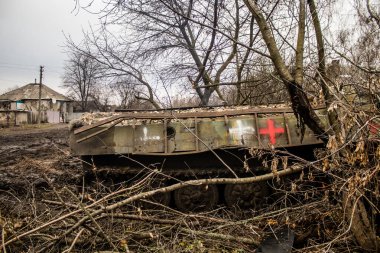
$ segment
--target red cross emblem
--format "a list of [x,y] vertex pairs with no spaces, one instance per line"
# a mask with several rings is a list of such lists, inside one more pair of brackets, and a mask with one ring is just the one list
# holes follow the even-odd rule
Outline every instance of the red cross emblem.
[[376,124],[375,122],[370,122],[369,125],[369,130],[371,134],[376,135],[380,130],[380,124]]
[[268,119],[267,122],[267,128],[265,128],[259,129],[259,134],[264,135],[269,135],[270,143],[274,145],[275,143],[276,145],[276,134],[283,133],[284,133],[284,128],[276,128],[275,125],[274,120],[270,119]]

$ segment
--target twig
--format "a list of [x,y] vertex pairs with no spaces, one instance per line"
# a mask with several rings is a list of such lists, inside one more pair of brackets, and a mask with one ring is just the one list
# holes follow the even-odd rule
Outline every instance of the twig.
[[73,204],[68,203],[64,203],[57,201],[48,200],[42,199],[41,202],[48,204],[63,206],[67,207],[78,208],[78,206]]
[[[216,153],[206,142],[199,137],[197,133],[195,133],[184,124],[183,121],[179,121],[186,129],[188,131],[198,140],[204,145],[205,145],[210,152],[212,152],[212,153],[223,165],[224,166],[233,174],[235,178],[239,178],[238,176],[232,168]],[[174,114],[172,114],[173,118],[178,119]]]
[[[280,171],[275,175],[274,173],[270,173],[258,176],[253,177],[241,178],[218,178],[208,179],[192,180],[175,184],[165,187],[134,195],[126,199],[111,205],[102,207],[102,208],[94,211],[89,214],[93,217],[100,214],[104,212],[110,211],[128,204],[135,201],[145,198],[151,197],[159,193],[164,193],[173,191],[187,186],[196,185],[221,184],[230,184],[251,183],[269,180],[279,176],[279,177],[284,176],[298,172],[302,171],[305,168],[301,166],[292,166],[288,168]],[[102,199],[80,209],[73,211],[58,218],[48,222],[38,227],[24,233],[20,235],[14,237],[4,243],[3,241],[3,247],[26,236],[43,229],[51,225],[56,223],[90,208],[109,198],[109,196],[113,196],[117,193],[114,192],[102,198]],[[90,218],[87,216],[81,219],[62,235],[62,237],[66,236],[79,227]],[[119,191],[124,193],[125,189]]]
[[[283,176],[295,173],[302,170],[304,168],[301,166],[294,166],[287,169],[280,171],[275,175],[274,173],[270,173],[258,176],[246,178],[220,178],[208,179],[192,180],[175,184],[173,185],[145,192],[132,196],[124,200],[95,211],[90,214],[92,217],[100,214],[104,212],[110,211],[128,204],[135,201],[145,198],[149,198],[156,194],[170,192],[187,186],[196,185],[221,184],[231,184],[250,183],[263,181],[272,179],[278,176]],[[66,236],[76,229],[88,220],[89,218],[88,216],[84,217],[64,233],[62,237]]]
[[109,217],[113,218],[117,218],[135,220],[149,222],[155,223],[158,224],[162,224],[177,225],[183,223],[182,221],[175,220],[163,219],[146,216],[134,215],[119,213],[105,213],[95,219],[101,219]]
[[[43,174],[44,179],[46,180],[48,184],[53,190],[53,191],[62,205],[64,206],[67,211],[69,211],[71,210],[67,207],[70,207],[70,204],[66,203],[62,198],[54,186],[51,182],[49,178],[48,178],[46,174]],[[74,206],[74,208],[79,208],[76,206]],[[72,204],[71,207],[73,207]]]
[[3,248],[3,252],[6,253],[6,248],[4,243],[5,241],[5,229],[3,225],[2,227],[2,243],[3,247],[1,248]]
[[234,222],[231,222],[227,224],[219,226],[218,228],[222,228],[227,226],[236,225],[240,225],[248,222],[257,221],[264,218],[272,216],[279,215],[282,213],[284,213],[299,210],[303,209],[307,207],[317,206],[326,201],[324,200],[320,200],[322,201],[318,201],[307,204],[305,204],[295,207],[286,207],[279,210],[276,210],[271,212],[267,212],[261,215],[252,217],[252,218],[247,219]]
[[251,244],[257,246],[260,244],[260,241],[258,240],[245,237],[235,236],[217,233],[204,231],[195,231],[190,229],[184,228],[180,228],[181,231],[186,233],[191,234],[199,235],[213,238],[223,240],[241,242],[239,243]]
[[[78,203],[80,207],[85,213],[87,218],[89,218],[95,225],[98,229],[100,233],[108,242],[114,249],[117,253],[118,250],[117,247],[113,244],[111,240],[104,231],[99,224],[94,218],[92,214],[90,213],[88,209],[87,210],[83,204],[72,191],[65,187],[65,188],[73,197]],[[128,253],[128,250],[127,251]]]
[[210,222],[222,223],[226,223],[227,222],[226,220],[213,217],[210,217],[199,214],[190,214],[184,213],[180,211],[174,209],[160,203],[151,201],[144,199],[146,200],[141,200],[141,201],[158,206],[170,211],[176,214],[183,216],[183,218],[201,219],[206,220]]
[[80,236],[83,232],[83,231],[86,229],[82,228],[75,237],[72,243],[68,249],[62,252],[63,253],[67,253],[71,252],[71,251],[75,245]]

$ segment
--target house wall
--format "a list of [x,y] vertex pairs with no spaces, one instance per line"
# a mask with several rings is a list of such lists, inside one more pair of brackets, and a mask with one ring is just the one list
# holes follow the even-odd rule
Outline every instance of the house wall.
[[[23,124],[33,124],[38,122],[38,100],[21,100],[23,101],[11,102],[6,102],[0,103],[0,127],[11,126]],[[69,122],[70,114],[72,114],[73,108],[71,102],[63,101],[55,101],[50,99],[48,100],[41,100],[41,123],[56,123]]]
[[[38,121],[38,111],[28,111],[14,110],[9,111],[0,111],[0,127],[6,127],[17,126],[27,124],[36,124]],[[41,111],[41,123],[57,123],[68,122],[69,118],[68,113],[65,113],[65,117],[63,119],[61,113],[58,111],[47,110],[49,111]]]
[[15,110],[16,108],[16,102],[10,101],[3,101],[1,102],[0,103],[0,111]]
[[[34,111],[38,111],[38,105],[39,101],[37,100],[24,100],[25,108],[27,110]],[[51,100],[41,100],[41,111],[45,111],[51,109]]]
[[[31,111],[30,113],[29,122],[32,124],[37,124],[38,122],[38,111]],[[47,115],[47,111],[41,111],[41,123],[48,123]]]
[[0,111],[0,127],[18,126],[21,125],[28,124],[31,112],[27,111],[23,111],[11,110],[9,111]]
[[15,121],[14,116],[14,114],[12,118],[12,114],[10,112],[0,111],[0,127],[13,126]]
[[[63,101],[43,100],[41,100],[41,110],[46,111],[50,110],[51,111],[58,111],[68,113],[73,110],[72,109],[71,102]],[[25,106],[27,110],[36,111],[38,111],[38,100],[24,100]]]
[[[64,101],[41,100],[41,123],[53,123],[68,122],[68,116],[72,111],[72,107],[70,102]],[[38,100],[24,100],[25,105],[25,109],[32,111],[32,114],[30,120],[31,123],[37,123],[38,115]]]
[[28,124],[28,117],[30,113],[31,112],[25,111],[17,111],[19,112],[15,112],[16,119],[15,123],[17,124],[15,125],[21,125]]

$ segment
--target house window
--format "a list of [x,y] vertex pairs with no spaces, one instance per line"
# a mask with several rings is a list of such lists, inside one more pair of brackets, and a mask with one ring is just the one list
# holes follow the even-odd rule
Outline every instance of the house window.
[[24,110],[25,109],[25,105],[23,100],[19,100],[17,101],[16,102],[16,110]]

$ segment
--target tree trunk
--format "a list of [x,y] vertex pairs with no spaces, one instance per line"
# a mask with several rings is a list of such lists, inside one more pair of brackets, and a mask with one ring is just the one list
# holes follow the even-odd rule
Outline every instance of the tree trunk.
[[343,202],[342,204],[349,228],[358,244],[365,250],[370,251],[379,252],[380,248],[380,240],[376,238],[376,233],[373,224],[370,220],[370,216],[363,202],[364,197],[357,196],[357,194],[350,194],[346,192],[343,195]]
[[203,106],[207,106],[209,102],[211,96],[214,90],[215,89],[205,88],[204,92],[203,93],[200,98],[201,100],[201,104],[199,105]]
[[[305,124],[322,140],[327,144],[328,137],[321,121],[312,108],[307,96],[302,87],[291,74],[282,57],[276,43],[268,24],[261,11],[253,0],[243,0],[256,20],[271,57],[271,59],[282,81],[285,85],[290,96],[293,110],[295,115],[301,125],[302,133],[305,129]],[[301,33],[297,40],[304,39]],[[303,49],[303,45],[301,42],[300,44]],[[298,56],[301,52],[297,52]],[[301,28],[301,32],[303,32]]]
[[304,125],[307,125],[320,139],[326,143],[328,142],[328,134],[324,129],[320,119],[319,118],[312,107],[308,99],[306,94],[301,86],[294,81],[296,80],[292,80],[292,81],[286,84],[287,89],[290,96],[293,111],[299,121],[301,128],[303,134],[305,130]]
[[[314,0],[307,0],[309,8],[312,18],[314,28],[316,35],[317,44],[318,52],[318,69],[320,76],[321,81],[320,85],[322,89],[324,97],[327,107],[329,107],[334,100],[334,98],[330,92],[328,85],[330,80],[327,76],[326,70],[325,53],[322,31],[316,7]],[[338,116],[336,110],[329,110],[328,113],[329,122],[333,129],[336,135],[339,133],[340,125],[338,122]]]

